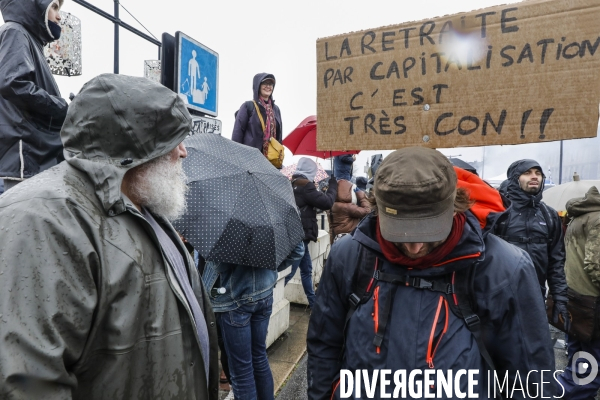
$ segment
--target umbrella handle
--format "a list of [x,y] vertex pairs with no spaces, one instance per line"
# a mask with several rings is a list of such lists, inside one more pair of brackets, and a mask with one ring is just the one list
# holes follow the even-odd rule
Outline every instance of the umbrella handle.
[[334,165],[332,154],[331,150],[330,152],[330,156],[331,166],[332,176],[335,176]]

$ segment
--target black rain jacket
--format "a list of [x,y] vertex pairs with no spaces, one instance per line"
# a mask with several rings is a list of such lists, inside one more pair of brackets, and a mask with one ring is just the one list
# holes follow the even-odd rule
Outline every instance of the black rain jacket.
[[[375,234],[377,218],[371,214],[363,219],[352,235],[347,235],[334,243],[321,279],[309,325],[307,340],[308,362],[308,396],[309,400],[338,399],[340,395],[338,383],[340,369],[367,370],[370,377],[375,369],[406,370],[408,375],[413,370],[425,371],[430,368],[444,371],[466,369],[478,370],[476,391],[480,398],[487,398],[487,367],[480,353],[474,336],[468,329],[464,321],[443,307],[445,297],[442,293],[379,281],[376,300],[374,296],[358,307],[348,322],[344,358],[339,360],[344,340],[344,326],[349,304],[348,298],[352,291],[352,281],[362,247],[377,254],[380,271],[400,275],[409,273],[414,276],[435,279],[475,265],[473,288],[476,305],[473,309],[481,319],[482,337],[495,364],[498,377],[508,373],[511,388],[518,371],[524,385],[528,385],[532,394],[541,380],[554,382],[549,372],[541,377],[540,370],[554,370],[554,360],[543,299],[530,287],[535,286],[536,278],[530,259],[524,252],[491,234],[482,232],[478,220],[468,211],[463,236],[448,256],[438,266],[422,270],[408,270],[403,266],[391,263],[383,256]],[[373,343],[375,335],[374,316],[376,302],[383,303],[392,295],[390,312],[379,353]],[[552,396],[552,383],[544,383],[544,396]],[[524,398],[522,391],[515,391],[512,398]],[[380,399],[380,386],[371,398]],[[462,392],[466,392],[466,379],[460,384]],[[435,350],[430,346],[432,336],[436,338]],[[529,371],[533,371],[526,384],[525,378]],[[429,364],[427,354],[434,353]],[[362,398],[368,398],[363,386]],[[415,380],[424,381],[422,375]]]
[[333,177],[330,178],[327,194],[316,189],[316,186],[302,175],[294,175],[292,183],[296,204],[300,210],[300,214],[305,235],[304,240],[316,241],[318,237],[318,226],[316,216],[316,208],[323,210],[328,210],[333,207],[337,194],[337,180]]
[[[502,237],[510,243],[525,250],[530,256],[535,267],[541,292],[545,294],[547,281],[552,297],[561,296],[566,299],[567,287],[564,269],[565,257],[562,225],[557,212],[546,204],[541,205],[544,185],[543,180],[539,192],[534,195],[528,194],[521,189],[519,183],[519,176],[531,168],[538,168],[543,173],[541,166],[534,160],[525,159],[512,163],[507,172],[508,178],[500,193],[510,200],[512,205],[503,215],[495,226],[495,234]],[[547,243],[540,243],[546,239]],[[546,207],[546,213],[542,208]]]
[[66,101],[62,98],[43,53],[43,46],[53,40],[46,27],[46,11],[52,0],[0,0],[0,8],[5,24],[0,27],[0,179],[13,178],[20,180],[33,176],[55,165],[63,159],[60,131],[66,115],[68,106]]

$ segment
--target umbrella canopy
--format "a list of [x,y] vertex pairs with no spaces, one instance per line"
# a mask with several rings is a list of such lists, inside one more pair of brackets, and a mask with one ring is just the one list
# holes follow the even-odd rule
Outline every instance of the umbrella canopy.
[[173,225],[183,235],[206,260],[272,269],[276,269],[305,236],[289,180],[283,175],[257,150],[213,134],[195,134],[184,141],[189,156],[183,162],[190,189],[187,196],[188,212]]
[[302,121],[282,142],[294,155],[305,155],[323,158],[327,158],[339,155],[350,154],[357,154],[361,151],[359,150],[329,151],[317,150],[316,142],[317,128],[317,120],[316,116],[309,116]]
[[[317,163],[317,172],[314,179],[314,182],[317,183],[326,179],[329,178],[329,175],[319,163]],[[297,168],[297,163],[286,166],[280,170],[281,173],[291,180],[293,175]]]
[[558,185],[544,191],[542,199],[546,204],[558,211],[566,211],[566,204],[570,199],[575,198],[582,197],[586,194],[590,187],[595,186],[600,188],[600,180],[580,180],[579,175],[575,174],[572,181],[564,184]]
[[450,157],[449,160],[453,165],[457,167],[472,173],[478,175],[476,168],[474,167],[470,164],[466,162],[461,159],[453,157]]

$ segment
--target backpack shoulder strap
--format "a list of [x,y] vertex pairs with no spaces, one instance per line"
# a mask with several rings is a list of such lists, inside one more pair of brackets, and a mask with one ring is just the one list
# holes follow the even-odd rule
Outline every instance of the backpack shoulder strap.
[[245,104],[248,117],[249,118],[251,117],[253,112],[254,112],[254,108],[253,105],[254,101],[246,101]]
[[540,202],[539,205],[543,215],[548,227],[549,239],[548,243],[553,245],[554,239],[554,232],[556,228],[555,225],[555,220],[550,213],[550,211],[547,206],[544,202]]
[[[481,332],[481,320],[474,310],[478,309],[474,294],[474,273],[477,263],[475,262],[472,266],[452,273],[451,283],[453,287],[452,297],[448,300],[453,313],[463,320],[476,341],[480,354],[492,372],[496,370],[494,362],[485,345]],[[501,394],[499,398],[502,399]]]
[[379,268],[379,260],[375,254],[364,246],[360,245],[357,267],[354,271],[352,278],[352,283],[351,288],[352,292],[347,299],[347,312],[344,324],[343,333],[343,343],[339,358],[342,359],[344,355],[347,329],[349,321],[359,305],[367,301],[372,296],[374,288],[375,275]]

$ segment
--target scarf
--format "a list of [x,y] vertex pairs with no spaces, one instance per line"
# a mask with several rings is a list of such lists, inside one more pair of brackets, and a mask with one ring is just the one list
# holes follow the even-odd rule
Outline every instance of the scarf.
[[270,97],[266,103],[263,98],[259,98],[260,103],[262,104],[266,111],[265,129],[263,139],[263,153],[266,157],[268,154],[268,148],[271,137],[276,137],[276,126],[274,112]]
[[379,226],[379,219],[376,225],[376,237],[379,244],[386,259],[393,263],[412,268],[421,269],[426,269],[439,263],[454,249],[461,237],[463,232],[467,216],[463,213],[458,213],[454,216],[452,229],[447,239],[430,253],[418,259],[412,259],[403,254],[393,243],[386,240],[382,237]]

